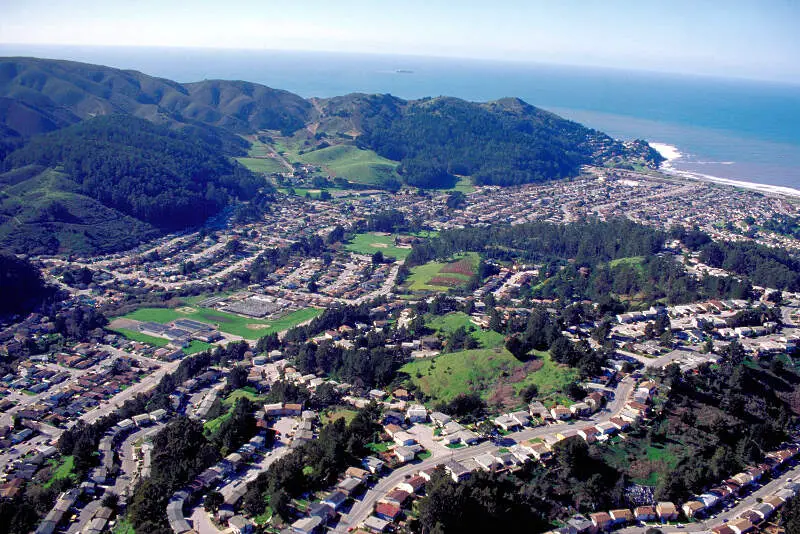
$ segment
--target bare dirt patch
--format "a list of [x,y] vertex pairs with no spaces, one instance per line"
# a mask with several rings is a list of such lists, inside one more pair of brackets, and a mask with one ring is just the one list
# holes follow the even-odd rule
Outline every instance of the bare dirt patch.
[[267,329],[271,327],[271,325],[269,324],[253,323],[251,323],[246,325],[247,328],[253,330],[258,330]]
[[178,312],[178,313],[187,314],[192,314],[197,312],[198,310],[195,308],[189,306],[185,306],[183,307],[179,307],[174,310]]
[[123,318],[117,318],[110,322],[108,326],[112,329],[119,329],[132,330],[137,331],[139,326],[141,322],[136,320]]
[[370,243],[371,248],[372,247],[379,248],[388,248],[389,246],[388,244],[384,243],[376,242],[372,242],[374,243]]

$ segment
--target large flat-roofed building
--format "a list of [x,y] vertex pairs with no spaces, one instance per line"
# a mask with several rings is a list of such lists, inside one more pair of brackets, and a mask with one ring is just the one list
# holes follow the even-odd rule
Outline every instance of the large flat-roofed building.
[[269,301],[263,298],[255,297],[249,297],[249,298],[236,302],[230,304],[225,307],[225,310],[247,316],[259,318],[272,314],[280,310],[283,306],[278,303]]

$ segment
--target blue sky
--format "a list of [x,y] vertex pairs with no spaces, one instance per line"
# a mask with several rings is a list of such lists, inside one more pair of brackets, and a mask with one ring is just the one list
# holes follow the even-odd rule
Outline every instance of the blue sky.
[[800,83],[800,0],[699,0],[577,1],[573,0],[473,1],[294,0],[290,1],[252,0],[0,0],[0,43],[196,47],[255,49],[313,50],[445,56],[584,65],[779,80]]

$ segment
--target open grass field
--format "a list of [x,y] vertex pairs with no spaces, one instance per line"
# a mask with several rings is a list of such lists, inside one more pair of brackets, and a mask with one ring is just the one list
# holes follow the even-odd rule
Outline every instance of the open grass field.
[[614,259],[609,262],[609,267],[613,269],[615,267],[622,265],[626,265],[635,268],[641,272],[643,272],[643,262],[645,258],[642,256],[637,256],[633,257],[629,257]]
[[162,338],[148,335],[128,329],[118,328],[120,329],[109,329],[122,335],[129,340],[148,344],[159,347],[166,346],[169,342],[169,340]]
[[353,419],[356,415],[358,413],[354,410],[346,408],[336,408],[328,411],[324,413],[321,417],[323,424],[327,424],[331,422],[335,421],[339,419],[344,419],[345,424],[349,424]]
[[203,425],[205,433],[210,435],[215,433],[220,428],[221,424],[232,416],[232,411],[229,411],[216,418],[208,421]]
[[132,523],[127,520],[123,518],[119,518],[117,523],[112,530],[112,534],[135,534],[135,530]]
[[[148,335],[128,329],[119,328],[117,329],[109,329],[120,334],[132,341],[136,341],[142,343],[146,343],[154,346],[161,347],[165,346],[170,342],[167,339]],[[187,348],[186,346],[183,350],[188,356],[206,350],[213,345],[196,340],[193,340]]]
[[248,169],[257,173],[264,173],[269,174],[287,172],[287,167],[283,166],[279,161],[273,158],[265,157],[258,158],[254,157],[237,157],[236,160]]
[[414,291],[446,291],[451,288],[464,286],[477,270],[479,262],[479,255],[471,252],[456,257],[450,262],[431,262],[412,268],[406,283],[409,290]]
[[193,308],[192,312],[184,308],[177,309],[169,308],[141,308],[123,317],[144,322],[151,321],[163,324],[181,318],[187,318],[214,325],[218,327],[220,331],[252,340],[274,332],[284,331],[319,315],[322,310],[315,308],[306,308],[294,311],[276,320],[264,320],[240,316],[208,308]]
[[368,232],[364,233],[356,234],[351,241],[345,248],[353,253],[371,255],[380,250],[385,257],[393,257],[399,260],[404,260],[411,252],[411,248],[402,248],[394,246],[395,235],[386,235],[379,233]]
[[400,181],[400,176],[396,173],[397,162],[382,157],[370,150],[363,150],[351,145],[336,145],[298,155],[298,160],[302,162],[320,166],[330,175],[340,177],[356,183],[378,185],[389,179]]
[[683,445],[677,442],[662,444],[649,443],[645,440],[624,440],[609,444],[604,450],[604,456],[608,463],[617,469],[628,474],[634,483],[651,486],[657,485],[664,473],[670,473],[677,465]]
[[469,316],[462,312],[453,312],[443,316],[435,316],[426,321],[426,325],[438,333],[448,335],[463,326],[480,344],[481,348],[488,349],[503,346],[505,340],[503,335],[497,332],[490,330],[485,331],[471,323]]
[[71,456],[63,456],[52,473],[51,478],[44,484],[44,488],[48,488],[57,481],[74,477],[74,457],[70,455]]
[[289,195],[291,190],[294,192],[294,196],[304,197],[309,196],[313,199],[319,199],[321,195],[322,189],[298,188],[287,188],[278,188],[278,192]]
[[472,193],[475,189],[471,178],[462,176],[458,180],[454,187],[447,190],[450,191],[459,191],[465,194]]
[[222,402],[227,406],[233,406],[238,399],[242,398],[246,398],[252,402],[258,403],[263,401],[263,397],[259,396],[254,389],[249,387],[246,387],[235,390],[228,395]]
[[443,354],[431,359],[421,360],[408,363],[400,369],[414,385],[431,397],[432,402],[447,401],[460,394],[478,393],[488,402],[509,407],[519,404],[518,392],[527,385],[536,384],[542,399],[552,399],[563,396],[560,392],[577,377],[577,370],[551,362],[548,353],[537,353],[538,359],[527,362],[521,362],[503,348],[479,349]]

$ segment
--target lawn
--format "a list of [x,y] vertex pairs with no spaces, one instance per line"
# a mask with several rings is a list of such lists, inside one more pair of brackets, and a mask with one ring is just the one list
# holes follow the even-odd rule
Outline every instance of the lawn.
[[477,271],[479,260],[478,254],[472,252],[460,255],[447,262],[431,262],[412,268],[407,281],[407,287],[413,291],[446,291],[454,287],[464,286]]
[[264,158],[248,157],[237,157],[236,160],[252,172],[269,174],[287,172],[287,167],[283,166],[279,161],[273,158],[263,157]]
[[54,483],[59,480],[71,478],[75,475],[73,474],[74,466],[74,457],[70,455],[68,456],[63,456],[60,462],[51,474],[51,478],[42,486],[46,489],[50,487]]
[[645,259],[643,256],[636,256],[632,257],[628,257],[620,258],[613,260],[609,261],[609,267],[612,269],[619,266],[623,265],[628,266],[634,268],[642,274],[644,270],[643,263]]
[[471,178],[462,176],[463,177],[459,177],[457,183],[451,188],[446,191],[459,191],[465,194],[468,194],[474,191],[475,189]]
[[133,524],[126,519],[118,518],[118,521],[112,531],[112,534],[135,534]]
[[438,333],[448,335],[462,326],[480,343],[481,348],[488,349],[502,346],[505,340],[503,335],[497,332],[490,330],[483,330],[472,323],[469,316],[462,312],[453,312],[443,316],[432,316],[426,322],[426,326],[434,330]]
[[563,403],[567,401],[557,394],[563,391],[573,382],[579,377],[577,370],[555,362],[551,358],[549,352],[533,351],[534,354],[542,364],[541,368],[526,377],[524,385],[520,385],[517,389],[518,392],[522,387],[532,384],[536,385],[539,391],[539,396],[542,398],[557,396],[559,401]]
[[656,485],[663,474],[671,472],[679,462],[680,451],[684,449],[683,445],[679,443],[658,444],[648,443],[648,440],[632,439],[609,444],[604,451],[604,457],[609,464],[620,471],[627,473],[635,483],[645,485]]
[[188,355],[196,354],[197,353],[202,352],[212,347],[212,345],[198,340],[192,340],[189,345],[182,350]]
[[373,255],[376,251],[381,251],[385,257],[393,257],[399,260],[404,260],[411,252],[411,248],[399,248],[394,245],[396,236],[377,233],[369,232],[355,235],[345,248],[350,251],[359,254]]
[[131,330],[119,328],[121,329],[109,329],[120,334],[129,340],[153,345],[159,347],[165,346],[169,343],[168,339],[148,335]]
[[322,416],[322,420],[323,424],[327,424],[336,420],[340,419],[344,419],[345,424],[348,424],[353,420],[357,413],[356,411],[351,409],[345,408],[337,408],[326,412]]
[[204,431],[209,435],[214,434],[224,422],[232,416],[232,410],[225,413],[214,419],[207,421],[204,425]]
[[399,182],[400,178],[396,171],[398,162],[387,159],[370,150],[363,150],[351,145],[336,145],[298,155],[297,159],[302,162],[317,165],[325,170],[330,175],[340,177],[352,182],[367,184],[379,185],[390,179]]
[[521,389],[534,383],[539,389],[541,399],[556,398],[562,400],[561,392],[573,381],[577,378],[577,370],[552,362],[548,353],[537,353],[537,359],[527,362],[520,362],[504,348],[494,349],[479,349],[443,354],[431,359],[419,360],[407,363],[399,370],[407,375],[413,384],[431,398],[432,403],[447,401],[460,394],[477,393],[490,403],[510,405],[519,404],[518,394]]
[[194,308],[193,312],[186,313],[172,308],[142,308],[124,316],[124,318],[148,322],[166,323],[181,318],[187,318],[215,325],[220,331],[252,340],[257,339],[267,334],[286,330],[311,319],[320,314],[322,310],[315,308],[306,308],[295,311],[275,320],[267,320],[244,317],[208,308]]
[[376,453],[386,452],[392,444],[391,442],[382,442],[380,443],[374,442],[366,445],[366,448]]
[[245,387],[233,391],[224,399],[223,404],[230,406],[234,405],[237,400],[241,398],[246,398],[252,402],[259,402],[263,401],[263,397],[259,396],[256,392],[253,387]]
[[[170,343],[168,339],[148,335],[131,330],[119,328],[121,329],[111,329],[111,330],[120,334],[132,341],[150,344],[159,347],[163,347]],[[213,345],[196,340],[192,340],[188,347],[184,348],[183,350],[188,356],[209,349]]]

